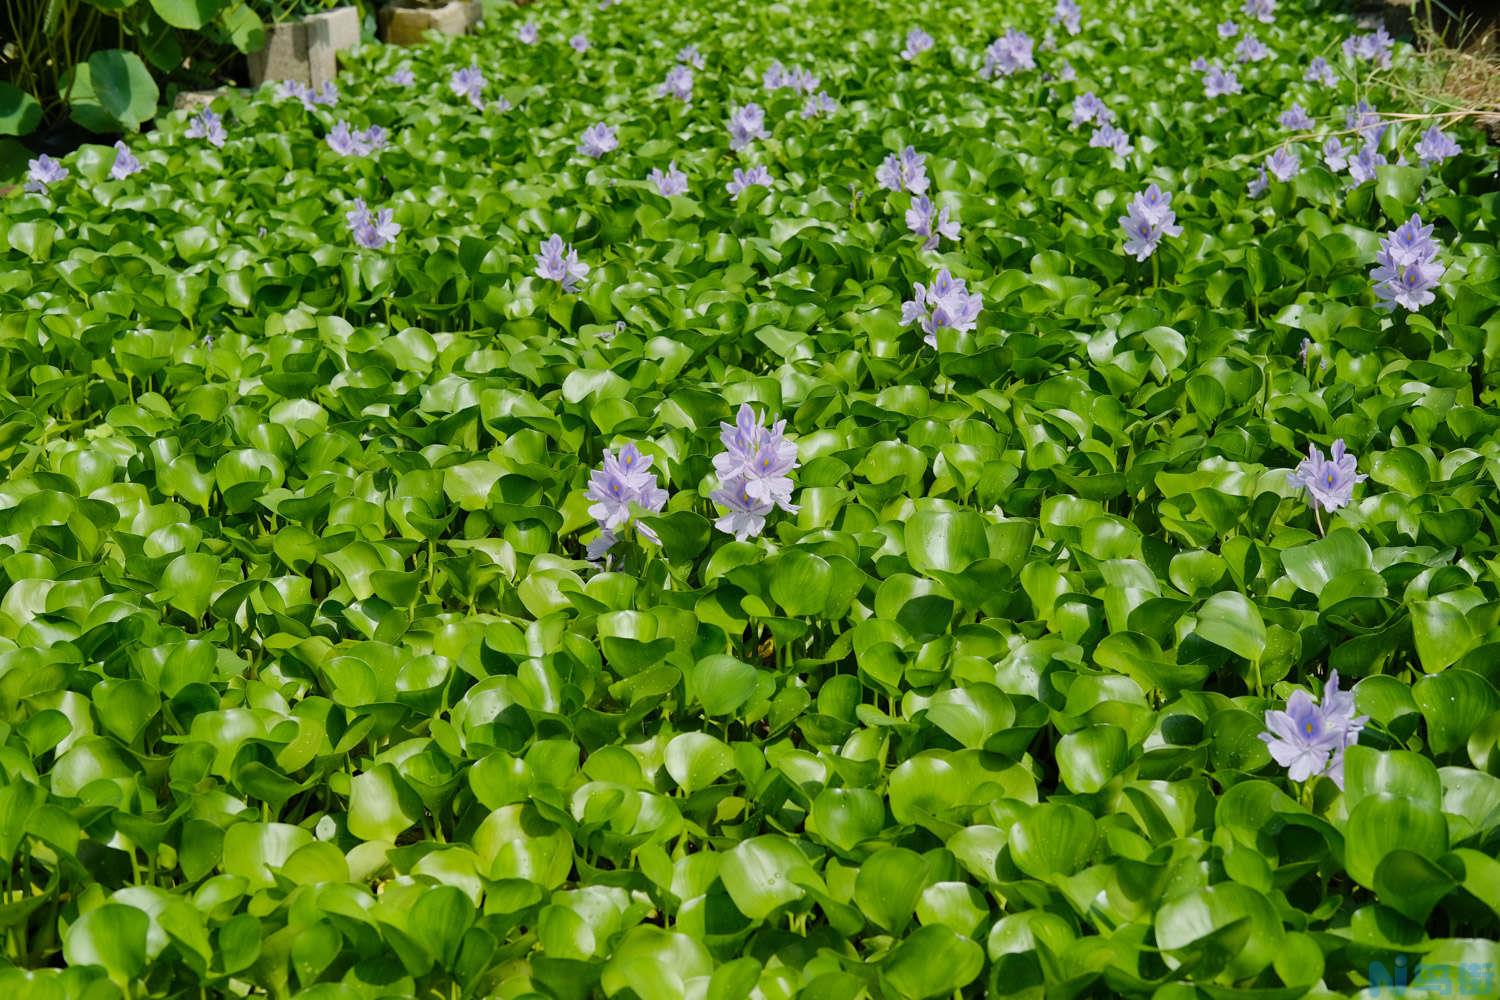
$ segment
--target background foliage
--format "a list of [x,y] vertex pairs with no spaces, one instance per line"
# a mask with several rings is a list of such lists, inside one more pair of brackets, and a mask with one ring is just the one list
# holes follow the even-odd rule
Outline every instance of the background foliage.
[[[1500,880],[1496,353],[1500,351],[1494,157],[1475,149],[1434,169],[1396,163],[1427,122],[1394,124],[1376,180],[1351,189],[1305,151],[1301,176],[1254,201],[1244,192],[1294,99],[1334,133],[1357,98],[1400,113],[1407,49],[1377,78],[1338,56],[1350,23],[1286,4],[1263,36],[1276,58],[1239,69],[1245,93],[1207,102],[1190,60],[1231,57],[1214,24],[1238,13],[1222,2],[1101,4],[1030,73],[980,82],[980,51],[1008,26],[1051,35],[1043,6],[922,5],[937,47],[909,64],[898,57],[911,6],[806,3],[551,5],[491,23],[491,34],[408,51],[367,50],[334,109],[258,94],[219,102],[230,138],[221,150],[188,138],[183,114],[133,146],[146,170],[110,180],[114,150],[85,146],[47,193],[0,201],[0,819],[6,988],[29,996],[624,997],[1344,996],[1367,987],[1373,965],[1493,972]],[[786,417],[799,446],[798,513],[743,544],[713,532],[707,494],[719,423],[745,400]],[[1369,726],[1347,759],[1347,786],[1289,784],[1258,738],[1265,711],[1333,669],[1350,681]],[[582,560],[588,468],[624,439],[640,440],[673,495],[650,546],[601,571]],[[1378,236],[1421,208],[1449,262],[1437,303],[1411,316],[1379,313],[1367,279]],[[902,222],[908,198],[874,186],[876,165],[907,143],[924,152],[937,195],[964,227],[948,253],[923,253]],[[944,265],[985,297],[978,328],[924,349],[899,304]],[[1285,470],[1337,437],[1370,477],[1323,537]],[[1117,216],[1148,180],[1172,192],[1183,234],[1158,250],[1159,276],[1121,254]],[[1068,126],[1070,100],[1089,89],[1116,109],[1137,150],[1119,160]],[[772,57],[820,73],[839,113],[803,120],[800,97],[759,87]],[[556,231],[593,267],[577,297],[533,277],[532,253]],[[401,236],[382,252],[356,249],[343,222],[353,197],[393,210]],[[338,158],[322,138],[338,118],[392,132],[376,159]],[[658,84],[689,41],[707,56],[690,106],[656,97]],[[737,158],[726,150],[729,107],[762,102],[773,135]],[[446,81],[473,60],[514,109],[475,111]],[[600,119],[618,127],[621,148],[597,163],[577,156],[578,135]],[[730,201],[723,185],[747,161],[767,165],[776,185]],[[689,175],[690,195],[663,199],[642,178],[671,159]],[[1333,89],[1302,80],[1318,53],[1342,67]],[[517,42],[518,18],[535,12],[541,43]],[[406,90],[386,78],[408,59],[418,82]]]

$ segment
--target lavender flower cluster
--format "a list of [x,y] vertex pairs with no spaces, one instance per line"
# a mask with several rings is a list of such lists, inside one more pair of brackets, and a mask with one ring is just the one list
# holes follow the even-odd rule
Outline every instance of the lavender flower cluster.
[[1125,233],[1124,251],[1132,255],[1140,262],[1154,254],[1163,236],[1179,236],[1183,230],[1176,223],[1175,213],[1171,206],[1172,194],[1163,192],[1154,182],[1143,192],[1136,195],[1127,206],[1127,214],[1118,219]]
[[1420,214],[1414,214],[1408,221],[1382,239],[1371,276],[1380,309],[1391,311],[1398,305],[1410,311],[1416,311],[1435,300],[1434,291],[1447,268],[1436,259],[1439,248],[1432,238],[1433,226],[1423,224]]
[[1302,782],[1319,775],[1328,776],[1341,790],[1344,786],[1344,755],[1347,748],[1355,745],[1369,716],[1357,716],[1353,692],[1340,692],[1338,674],[1333,671],[1324,687],[1321,703],[1315,702],[1306,691],[1298,690],[1288,699],[1285,710],[1268,710],[1265,714],[1266,731],[1260,734],[1274,760],[1287,769],[1290,780]]
[[1292,484],[1305,488],[1315,508],[1330,512],[1340,509],[1352,501],[1353,486],[1368,477],[1358,473],[1355,457],[1347,453],[1344,441],[1339,439],[1333,442],[1329,456],[1326,460],[1316,445],[1309,445],[1309,456],[1290,473]]
[[997,77],[1006,77],[1025,70],[1035,69],[1033,40],[1023,32],[1010,28],[987,47],[983,64],[979,72],[980,77],[987,80]]
[[402,227],[393,221],[393,210],[386,208],[372,213],[362,198],[356,198],[350,211],[346,213],[346,223],[356,242],[359,246],[370,249],[380,249],[392,242],[399,233]]
[[325,138],[326,143],[333,151],[341,156],[365,157],[384,149],[387,143],[387,133],[380,125],[372,125],[362,131],[353,131],[347,121],[339,120]]
[[913,299],[904,302],[901,320],[903,327],[916,323],[924,333],[924,343],[930,347],[937,348],[936,332],[944,327],[964,333],[975,328],[983,304],[981,294],[968,292],[965,279],[955,278],[945,269],[940,270],[929,286],[915,282]]
[[[749,404],[741,404],[733,424],[721,422],[721,440],[724,450],[712,459],[718,485],[709,498],[723,510],[714,527],[740,541],[761,536],[768,516],[777,508],[794,515],[801,509],[792,503],[792,472],[799,467],[796,444],[786,439],[784,418],[767,425],[767,413],[757,413]],[[605,452],[601,468],[592,471],[586,496],[592,502],[589,511],[601,532],[587,547],[587,559],[597,562],[613,549],[625,529],[633,524],[639,537],[659,546],[661,540],[650,527],[636,519],[636,512],[659,513],[664,509],[670,494],[659,486],[651,468],[653,460],[634,443],[626,443],[618,452]]]

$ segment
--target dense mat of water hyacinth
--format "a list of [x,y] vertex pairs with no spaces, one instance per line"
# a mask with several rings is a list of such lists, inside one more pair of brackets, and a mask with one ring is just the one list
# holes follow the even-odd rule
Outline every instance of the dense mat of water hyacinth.
[[1162,998],[1496,995],[1500,904],[1500,278],[1495,157],[1457,115],[1412,96],[1410,46],[1299,1],[589,3],[494,7],[481,34],[408,50],[364,48],[330,88],[270,87],[165,119],[154,133],[38,161],[0,208],[0,884],[1,984],[16,997],[501,997],[510,1000],[903,1000],[981,996]]

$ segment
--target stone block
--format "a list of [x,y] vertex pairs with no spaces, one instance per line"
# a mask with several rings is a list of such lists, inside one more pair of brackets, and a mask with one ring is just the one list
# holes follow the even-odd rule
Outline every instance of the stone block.
[[382,39],[392,45],[412,45],[421,42],[426,32],[433,30],[448,35],[463,35],[471,25],[471,7],[468,0],[453,0],[444,6],[433,8],[406,7],[393,4],[381,8],[379,17]]
[[340,7],[296,21],[273,25],[268,28],[266,46],[248,56],[251,84],[256,87],[267,81],[295,80],[317,89],[337,76],[337,53],[357,46],[360,40],[360,17],[355,7]]

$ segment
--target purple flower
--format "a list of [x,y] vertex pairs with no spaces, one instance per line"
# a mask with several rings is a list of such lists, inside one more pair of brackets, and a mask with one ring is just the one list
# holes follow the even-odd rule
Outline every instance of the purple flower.
[[143,165],[123,141],[118,141],[113,145],[117,152],[116,158],[110,169],[110,178],[117,180],[122,180],[143,169]]
[[342,156],[363,156],[369,151],[351,130],[347,121],[341,120],[330,130],[325,138],[327,145],[335,152]]
[[1379,150],[1376,144],[1368,141],[1348,162],[1348,171],[1356,186],[1374,179],[1376,175],[1376,167],[1387,164],[1387,159]]
[[70,172],[57,160],[46,154],[40,154],[38,158],[28,161],[28,178],[23,190],[33,193],[45,193],[49,185],[64,180]]
[[1179,236],[1182,231],[1175,221],[1175,213],[1171,207],[1171,194],[1162,192],[1158,185],[1152,183],[1145,191],[1135,196],[1127,207],[1127,214],[1118,219],[1125,232],[1126,240],[1123,251],[1134,256],[1138,261],[1142,261],[1153,254],[1164,236]]
[[541,246],[540,252],[534,255],[537,266],[536,275],[543,279],[559,282],[564,293],[571,294],[578,290],[578,284],[590,271],[589,265],[579,260],[576,250],[565,243],[559,235],[553,234]]
[[1291,107],[1280,115],[1278,121],[1285,128],[1292,130],[1308,130],[1315,127],[1315,122],[1301,105],[1294,103]]
[[687,176],[676,168],[675,161],[671,161],[665,174],[658,168],[653,168],[649,178],[655,185],[659,194],[665,197],[685,194],[688,189]]
[[1189,67],[1193,72],[1206,73],[1210,66],[1208,60],[1202,56],[1197,56],[1190,62]]
[[1096,128],[1090,139],[1090,147],[1108,149],[1120,156],[1128,156],[1133,150],[1133,146],[1127,133],[1110,124],[1106,124]]
[[916,235],[924,237],[923,250],[933,250],[938,247],[942,238],[957,240],[960,234],[959,222],[950,219],[949,209],[945,206],[935,213],[932,201],[924,194],[915,198],[905,216],[908,227]]
[[1346,453],[1342,438],[1333,442],[1329,459],[1325,460],[1316,445],[1309,445],[1309,457],[1290,473],[1293,486],[1300,485],[1307,489],[1314,505],[1326,511],[1336,511],[1351,502],[1353,486],[1368,477],[1356,472],[1356,458]]
[[1285,182],[1290,180],[1300,173],[1301,168],[1300,155],[1292,149],[1282,146],[1265,158],[1265,167],[1279,182]]
[[410,86],[414,81],[414,75],[408,63],[404,64],[386,78],[388,82],[401,86]]
[[777,420],[770,427],[765,426],[766,414],[757,414],[748,404],[741,404],[734,424],[721,422],[721,440],[726,450],[713,458],[715,473],[726,490],[741,493],[757,503],[774,505],[789,513],[797,513],[799,508],[791,503],[792,482],[789,473],[798,467],[796,445],[784,438],[785,420]]
[[780,61],[776,60],[765,71],[762,78],[763,89],[770,92],[792,86],[792,78]]
[[895,192],[904,191],[919,195],[926,192],[929,184],[925,169],[925,155],[916,152],[914,147],[908,145],[898,154],[892,153],[886,157],[876,172],[876,180],[884,189]]
[[1114,122],[1115,114],[1091,90],[1074,99],[1071,126],[1076,129],[1090,122],[1102,125]]
[[315,95],[310,87],[297,80],[283,80],[277,86],[276,95],[279,100],[294,99],[299,101],[309,110],[313,110],[315,106]]
[[579,149],[582,154],[597,160],[618,147],[618,141],[614,129],[602,122],[598,122],[584,131],[580,140]]
[[1304,74],[1304,81],[1318,83],[1325,87],[1334,85],[1336,81],[1333,70],[1322,56],[1317,56],[1310,61]]
[[1382,123],[1380,115],[1367,101],[1361,100],[1358,104],[1346,110],[1346,127],[1356,131],[1364,141],[1378,143],[1383,136],[1388,126]]
[[[600,538],[588,546],[588,557],[592,562],[602,558],[618,540],[618,532],[630,524],[633,518],[632,506],[653,513],[662,511],[669,495],[657,485],[655,473],[649,472],[653,458],[642,454],[634,443],[628,443],[617,453],[606,452],[600,469],[591,473],[586,496],[592,502],[588,511],[602,529]],[[644,525],[636,523],[637,532],[642,537],[660,545],[659,538]]]
[[1250,198],[1258,198],[1265,193],[1269,185],[1266,169],[1263,167],[1258,169],[1255,177],[1251,180],[1247,186],[1247,193]]
[[355,133],[355,137],[363,146],[367,154],[377,152],[385,148],[387,144],[387,133],[385,129],[378,125],[373,124],[361,133]]
[[985,52],[985,60],[980,72],[980,77],[987,80],[997,76],[1009,76],[1019,71],[1034,69],[1033,43],[1029,36],[1012,28],[989,45]]
[[1419,213],[1413,216],[1382,240],[1382,248],[1394,263],[1401,266],[1432,262],[1438,254],[1440,248],[1432,238],[1434,226],[1430,224],[1424,225]]
[[686,64],[698,69],[703,69],[705,65],[704,58],[699,51],[696,45],[690,44],[679,51],[676,58],[678,62]]
[[1057,0],[1050,23],[1062,26],[1069,35],[1077,35],[1081,29],[1081,9],[1074,0]]
[[1057,80],[1064,82],[1073,82],[1076,78],[1076,72],[1070,61],[1063,60],[1057,73]]
[[226,134],[219,115],[205,107],[191,119],[189,126],[184,134],[189,138],[197,138],[204,139],[217,148],[221,148],[225,144]]
[[512,110],[513,106],[508,98],[503,95],[493,102],[490,107],[494,110],[503,113]]
[[1450,136],[1437,126],[1433,124],[1421,137],[1415,148],[1422,163],[1429,166],[1439,164],[1449,158],[1460,154],[1463,150]]
[[731,136],[730,149],[737,151],[744,148],[756,140],[769,137],[764,128],[764,110],[757,104],[751,103],[743,106],[737,106],[732,109],[728,127]]
[[1264,60],[1270,57],[1271,53],[1262,41],[1253,33],[1247,33],[1235,48],[1236,60],[1242,63],[1246,63]]
[[1218,36],[1225,39],[1234,37],[1238,34],[1239,30],[1238,24],[1231,20],[1220,23],[1217,27]]
[[755,165],[747,169],[736,168],[733,172],[733,178],[727,185],[727,189],[733,200],[737,201],[740,194],[751,186],[761,186],[769,189],[773,184],[773,180],[763,165]]
[[1237,94],[1242,91],[1242,87],[1235,73],[1231,70],[1226,70],[1216,64],[1210,64],[1204,78],[1205,97],[1213,98],[1225,95]]
[[1242,10],[1246,16],[1266,24],[1274,23],[1275,18],[1276,0],[1245,0]]
[[674,97],[685,103],[691,101],[694,83],[694,72],[688,65],[677,65],[668,71],[665,81],[658,88],[659,97]]
[[914,283],[914,299],[904,302],[901,320],[904,327],[916,322],[924,332],[924,344],[937,348],[936,331],[941,328],[949,328],[962,332],[974,329],[983,304],[981,294],[968,292],[964,279],[952,277],[946,268],[939,271],[930,286]]
[[362,199],[354,200],[354,208],[346,214],[346,221],[358,245],[370,249],[380,249],[395,239],[402,227],[392,220],[392,209],[382,209],[372,215]]
[[772,502],[757,500],[749,495],[747,479],[735,478],[710,494],[710,500],[726,510],[715,520],[715,529],[734,536],[737,541],[744,541],[753,537],[759,537],[763,530],[767,516],[772,512],[775,506]]
[[1381,308],[1388,311],[1399,305],[1410,311],[1416,311],[1435,300],[1434,290],[1447,268],[1436,260],[1439,248],[1431,237],[1433,225],[1423,225],[1420,215],[1416,214],[1383,239],[1370,276]]
[[483,109],[482,91],[486,83],[485,78],[476,63],[456,71],[450,77],[450,88],[455,95],[467,98],[476,109]]
[[1357,716],[1352,692],[1340,692],[1337,672],[1333,671],[1325,685],[1321,705],[1315,704],[1306,691],[1298,690],[1289,697],[1285,711],[1268,710],[1265,714],[1266,732],[1260,734],[1275,761],[1288,769],[1288,778],[1301,783],[1317,775],[1327,775],[1341,790],[1343,786],[1343,761],[1345,749],[1355,745],[1368,717]]
[[1355,35],[1345,39],[1342,47],[1345,54],[1351,61],[1365,60],[1372,62],[1379,68],[1389,68],[1391,60],[1391,52],[1394,42],[1382,24],[1375,32],[1365,35]]
[[1342,172],[1347,168],[1351,149],[1337,137],[1331,137],[1325,141],[1322,150],[1322,158],[1330,170],[1337,172]]
[[803,94],[810,95],[818,90],[821,80],[819,76],[799,66],[792,71],[790,83],[790,89]]
[[522,24],[518,30],[518,38],[523,44],[530,45],[536,44],[539,38],[539,27],[535,21],[528,20]]
[[933,48],[934,38],[919,26],[908,30],[900,55],[903,59],[909,61],[915,60],[919,55]]
[[839,105],[825,92],[820,92],[807,98],[800,115],[805,119],[816,117],[837,111]]
[[312,95],[311,100],[312,104],[330,107],[336,107],[339,102],[339,92],[336,86],[330,81],[326,81],[321,90],[315,93],[310,88],[306,93]]
[[571,37],[568,43],[576,52],[581,53],[586,52],[590,47],[590,43],[588,37],[583,33],[578,33]]
[[1344,786],[1343,764],[1345,749],[1355,745],[1368,717],[1357,716],[1352,693],[1338,691],[1338,675],[1334,670],[1325,686],[1321,706],[1315,706],[1305,691],[1296,691],[1288,701],[1286,712],[1266,711],[1267,733],[1260,734],[1275,760],[1288,769],[1291,780],[1304,781],[1316,775],[1327,775],[1341,790]]

